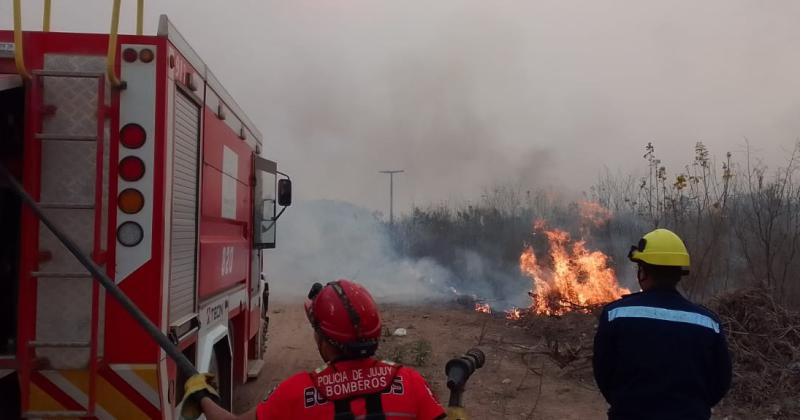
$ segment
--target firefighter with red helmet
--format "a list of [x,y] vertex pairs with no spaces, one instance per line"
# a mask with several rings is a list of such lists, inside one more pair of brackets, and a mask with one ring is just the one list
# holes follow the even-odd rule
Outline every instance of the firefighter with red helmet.
[[382,331],[379,311],[372,297],[364,287],[348,280],[338,280],[324,285],[314,284],[305,303],[306,314],[313,328],[318,350],[326,365],[312,372],[301,372],[282,382],[257,406],[241,416],[234,416],[216,404],[216,392],[203,374],[193,376],[185,385],[186,391],[182,412],[184,419],[199,415],[201,411],[209,419],[253,419],[262,420],[285,419],[319,419],[352,420],[359,418],[370,420],[412,419],[433,420],[446,418],[445,411],[437,402],[423,377],[413,369],[374,358]]

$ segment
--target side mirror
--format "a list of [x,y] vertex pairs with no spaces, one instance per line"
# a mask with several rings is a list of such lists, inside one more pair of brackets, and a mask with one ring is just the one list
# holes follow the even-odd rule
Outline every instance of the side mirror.
[[292,202],[292,184],[290,179],[279,179],[278,182],[278,189],[277,193],[278,201],[278,205],[285,207],[291,206]]

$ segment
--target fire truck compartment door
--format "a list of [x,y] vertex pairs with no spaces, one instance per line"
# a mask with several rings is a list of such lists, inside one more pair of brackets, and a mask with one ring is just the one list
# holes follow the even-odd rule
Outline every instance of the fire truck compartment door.
[[22,78],[18,75],[8,74],[0,74],[0,91],[8,90],[11,89],[23,86]]
[[171,239],[169,301],[169,322],[173,323],[193,313],[195,309],[197,273],[197,215],[200,124],[200,109],[188,96],[176,90],[175,97],[173,189],[171,225]]

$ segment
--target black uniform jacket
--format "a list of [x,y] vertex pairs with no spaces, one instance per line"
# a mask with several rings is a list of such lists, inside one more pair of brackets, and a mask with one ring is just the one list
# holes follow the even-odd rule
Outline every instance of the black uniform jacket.
[[599,388],[610,405],[609,420],[630,419],[676,419],[689,420],[710,418],[710,409],[720,401],[730,387],[731,377],[731,362],[724,333],[717,316],[707,309],[690,302],[673,289],[658,289],[629,295],[607,305],[602,312],[595,337],[593,362],[595,378]]

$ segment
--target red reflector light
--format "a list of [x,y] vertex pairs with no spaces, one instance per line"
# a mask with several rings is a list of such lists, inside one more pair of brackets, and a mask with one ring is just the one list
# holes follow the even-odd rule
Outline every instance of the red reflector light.
[[144,63],[148,63],[152,62],[154,58],[154,54],[152,50],[148,48],[143,48],[139,53],[139,59]]
[[120,140],[122,145],[130,149],[136,149],[140,147],[145,143],[146,137],[146,132],[140,125],[133,123],[129,123],[122,127],[120,134]]
[[131,63],[136,61],[138,57],[138,55],[137,51],[132,48],[126,48],[123,52],[122,57],[123,55],[123,60],[126,62]]
[[141,179],[145,171],[145,166],[142,160],[137,157],[129,156],[121,160],[118,167],[119,176],[126,181],[132,182]]

